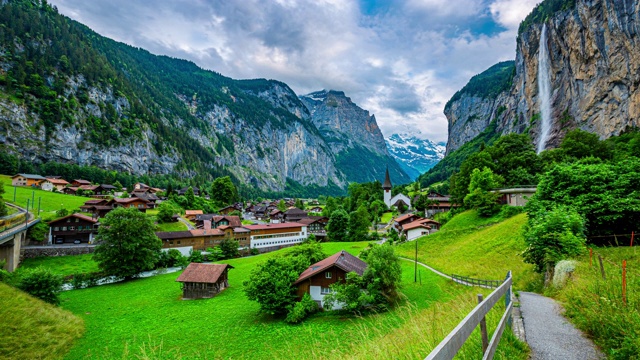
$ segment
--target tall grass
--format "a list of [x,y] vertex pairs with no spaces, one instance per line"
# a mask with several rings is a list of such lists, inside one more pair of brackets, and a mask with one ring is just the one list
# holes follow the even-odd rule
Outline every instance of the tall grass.
[[0,359],[54,359],[61,358],[69,351],[75,340],[84,333],[84,325],[83,321],[69,312],[44,302],[5,284],[0,282]]
[[[611,359],[640,359],[640,256],[636,248],[624,247],[620,248],[599,248],[595,250],[605,258],[604,265],[606,280],[602,278],[597,258],[595,255],[591,266],[588,255],[582,257],[566,287],[558,291],[557,296],[565,305],[566,315],[582,330],[588,333],[594,340],[606,353]],[[622,260],[627,260],[627,304],[622,301]]]

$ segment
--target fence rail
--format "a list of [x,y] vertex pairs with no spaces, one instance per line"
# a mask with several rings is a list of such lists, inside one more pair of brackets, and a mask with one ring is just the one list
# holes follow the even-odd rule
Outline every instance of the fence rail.
[[452,274],[451,279],[455,282],[463,284],[478,286],[490,288],[497,288],[504,282],[499,280],[488,280],[471,278],[469,277]]
[[486,315],[495,305],[503,295],[505,296],[506,310],[503,315],[500,322],[493,335],[491,341],[486,349],[483,353],[483,360],[491,360],[494,355],[502,334],[506,325],[510,325],[511,321],[511,311],[512,307],[511,298],[511,292],[512,280],[511,271],[509,271],[504,282],[485,299],[476,306],[447,336],[424,360],[450,360],[454,358],[457,353],[469,337],[473,331],[484,319]]

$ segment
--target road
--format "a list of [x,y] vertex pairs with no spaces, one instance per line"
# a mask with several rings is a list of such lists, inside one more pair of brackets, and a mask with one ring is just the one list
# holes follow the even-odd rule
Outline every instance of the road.
[[184,224],[186,225],[188,230],[195,230],[196,228],[190,223],[185,219],[181,217],[178,217],[178,220]]

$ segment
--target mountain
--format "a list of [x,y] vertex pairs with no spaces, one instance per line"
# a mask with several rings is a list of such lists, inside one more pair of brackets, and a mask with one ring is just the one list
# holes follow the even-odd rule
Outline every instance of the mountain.
[[[519,28],[515,61],[498,64],[473,79],[449,101],[445,109],[450,131],[447,146],[447,155],[492,126],[496,135],[511,133],[528,133],[536,144],[541,140],[541,95],[538,84],[541,43],[545,43],[548,50],[547,60],[549,70],[541,73],[549,79],[550,89],[548,93],[551,109],[549,137],[541,148],[557,147],[568,130],[579,128],[596,134],[603,138],[618,135],[627,129],[640,127],[640,94],[637,90],[640,83],[640,73],[633,69],[640,69],[640,0],[545,0],[528,15]],[[543,27],[546,27],[546,36],[542,39]]]
[[391,155],[405,172],[414,180],[437,164],[444,156],[446,143],[434,143],[427,139],[422,139],[406,134],[394,134],[385,140],[388,150]]
[[189,61],[151,54],[147,51],[111,40],[60,14],[44,0],[11,0],[0,4],[0,151],[34,163],[57,162],[93,166],[140,175],[169,174],[184,178],[194,178],[200,183],[228,174],[247,196],[305,189],[327,194],[343,193],[349,182],[383,179],[385,166],[389,166],[400,184],[409,179],[389,156],[374,117],[356,106],[343,93],[327,95],[328,103],[321,103],[312,111],[285,83],[266,79],[235,80],[202,68]]
[[336,156],[336,165],[346,176],[349,181],[364,182],[375,180],[383,181],[387,167],[394,184],[401,184],[411,182],[411,178],[402,169],[389,153],[383,136],[378,126],[374,115],[356,105],[344,92],[332,90],[320,90],[300,97],[301,101],[307,108],[311,116],[311,120]]

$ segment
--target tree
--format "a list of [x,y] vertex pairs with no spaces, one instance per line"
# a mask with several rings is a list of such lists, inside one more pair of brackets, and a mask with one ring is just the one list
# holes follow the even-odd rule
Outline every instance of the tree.
[[62,289],[63,280],[62,276],[54,273],[48,268],[39,267],[34,269],[29,269],[21,273],[19,277],[18,288],[46,302],[57,305],[60,303],[58,296]]
[[8,214],[8,209],[5,203],[3,197],[4,192],[5,194],[4,185],[1,181],[0,183],[0,217],[5,216]]
[[221,250],[224,257],[225,258],[235,258],[239,256],[239,243],[238,241],[233,239],[226,238],[221,241],[221,242],[219,246]]
[[295,200],[294,206],[299,209],[304,210],[305,208],[305,206],[302,200],[298,198],[298,199]]
[[470,208],[477,209],[479,215],[487,217],[496,213],[499,209],[498,200],[500,195],[497,193],[490,192],[491,189],[499,187],[502,182],[502,180],[500,176],[493,173],[488,167],[484,167],[482,171],[478,169],[473,170],[469,186],[469,193],[465,196],[464,201],[465,205]]
[[119,207],[109,212],[101,221],[101,225],[98,231],[97,240],[99,244],[96,248],[93,257],[105,274],[127,279],[131,279],[143,271],[152,269],[157,261],[158,252],[162,246],[162,242],[154,233],[154,225],[148,216],[135,208],[125,208]]
[[340,208],[332,213],[329,221],[327,225],[327,236],[331,241],[340,242],[347,241],[347,232],[349,221],[349,215],[344,210]]
[[366,253],[361,255],[368,265],[362,277],[353,272],[346,275],[345,283],[335,283],[331,285],[332,293],[324,297],[325,308],[331,309],[336,303],[341,303],[346,310],[357,312],[369,309],[385,309],[399,299],[400,295],[399,291],[402,275],[402,270],[399,259],[392,246],[385,244],[372,246]]
[[296,299],[296,290],[292,285],[297,279],[300,272],[296,265],[292,259],[281,257],[283,258],[272,258],[254,268],[251,272],[249,279],[244,282],[244,291],[248,299],[259,303],[261,311],[273,315],[281,315],[287,313],[289,309],[294,303]]
[[193,187],[190,186],[187,190],[184,197],[185,197],[187,207],[192,208],[195,203],[195,196],[194,192]]
[[171,200],[167,200],[162,202],[158,207],[158,211],[157,218],[158,222],[163,223],[173,222],[173,215],[177,214],[181,212],[181,208],[177,204]]
[[44,241],[46,237],[49,232],[49,227],[46,223],[42,222],[39,222],[33,226],[28,229],[27,233],[27,237],[33,241],[42,242]]
[[236,202],[238,198],[238,194],[236,186],[235,186],[228,175],[223,177],[219,177],[214,180],[211,186],[211,199],[215,201],[220,202],[226,205]]
[[122,185],[117,179],[113,184],[113,186],[117,189],[114,189],[118,192],[122,191],[123,186]]
[[610,148],[606,142],[599,140],[598,135],[579,129],[575,129],[567,133],[560,146],[560,148],[564,154],[566,156],[578,159],[589,157],[597,157],[604,160],[612,158],[612,153]]
[[531,214],[524,233],[525,241],[528,246],[523,255],[526,263],[534,264],[536,272],[550,271],[557,262],[564,259],[577,256],[583,252],[585,248],[584,228],[585,222],[581,215],[574,209],[570,207],[560,205],[555,207],[550,211],[539,211]]
[[356,211],[349,213],[348,230],[348,236],[350,241],[366,241],[370,224],[369,218],[369,214],[367,210],[363,204]]
[[283,212],[287,210],[287,207],[285,202],[282,198],[277,205],[278,210],[279,210]]

